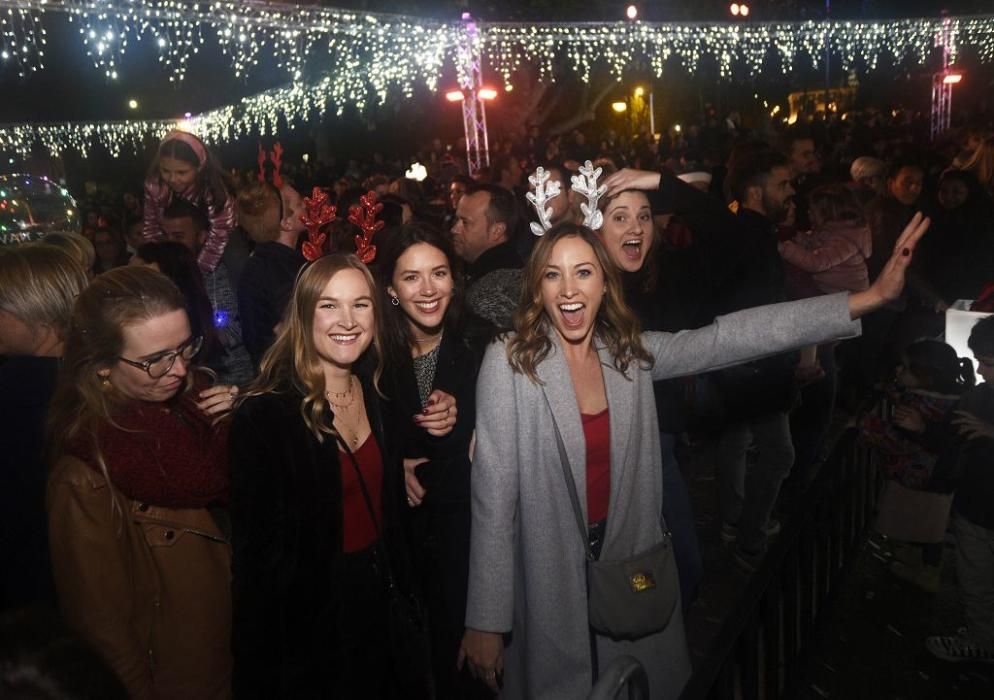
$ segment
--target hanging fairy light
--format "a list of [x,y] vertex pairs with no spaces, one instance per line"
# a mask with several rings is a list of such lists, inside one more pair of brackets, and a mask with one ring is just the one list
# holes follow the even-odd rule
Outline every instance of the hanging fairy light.
[[[0,69],[15,69],[21,76],[42,69],[46,35],[41,19],[61,14],[77,24],[88,58],[112,81],[128,70],[128,50],[141,38],[151,43],[173,82],[185,79],[191,57],[205,49],[205,41],[215,37],[235,76],[246,80],[263,60],[273,61],[287,73],[289,84],[183,120],[134,120],[77,124],[29,124],[0,127],[0,147],[24,156],[37,141],[52,151],[87,150],[98,142],[113,153],[140,148],[144,139],[155,138],[178,124],[196,130],[207,142],[218,143],[248,134],[266,135],[331,109],[340,114],[348,104],[362,110],[370,104],[384,102],[391,94],[409,98],[419,86],[435,92],[444,72],[454,65],[457,77],[465,73],[464,23],[434,21],[406,16],[357,12],[313,5],[205,0],[0,0]],[[540,80],[552,81],[566,71],[587,82],[598,66],[620,79],[631,64],[643,61],[657,77],[672,58],[694,72],[704,57],[713,57],[725,78],[735,69],[758,75],[770,53],[777,55],[786,74],[803,58],[814,65],[835,53],[846,71],[860,63],[871,70],[885,52],[923,62],[930,55],[939,27],[948,26],[954,47],[973,46],[982,62],[994,60],[994,17],[988,16],[872,21],[720,23],[655,23],[626,21],[598,23],[480,23],[473,44],[511,92],[516,72],[525,65],[537,66]],[[320,47],[329,56],[324,77],[305,81],[304,68],[309,56]]]

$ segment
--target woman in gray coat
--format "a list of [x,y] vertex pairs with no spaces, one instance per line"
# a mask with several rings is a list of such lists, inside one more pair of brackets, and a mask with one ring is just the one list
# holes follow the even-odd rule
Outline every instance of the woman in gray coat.
[[[719,318],[709,327],[681,333],[638,333],[637,323],[624,303],[618,273],[597,237],[587,227],[565,224],[552,228],[536,245],[525,272],[523,300],[515,316],[515,333],[488,348],[479,377],[476,446],[472,475],[472,535],[466,630],[459,659],[496,691],[503,680],[504,698],[585,698],[600,670],[625,653],[639,659],[649,674],[651,697],[676,700],[691,671],[679,604],[664,631],[633,641],[614,640],[592,632],[588,622],[584,547],[565,482],[554,429],[561,431],[583,513],[600,534],[600,559],[610,561],[632,557],[663,540],[661,465],[652,381],[707,371],[807,344],[852,336],[860,331],[854,320],[900,294],[911,251],[928,224],[917,215],[899,240],[894,255],[878,281],[867,292],[834,295],[747,310]],[[603,432],[591,430],[591,422],[607,416]]]

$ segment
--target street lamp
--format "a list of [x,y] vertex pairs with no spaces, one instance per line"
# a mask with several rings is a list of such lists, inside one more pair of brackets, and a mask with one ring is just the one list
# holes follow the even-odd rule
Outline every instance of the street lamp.
[[611,106],[614,111],[619,114],[623,113],[627,111],[627,103],[623,101],[617,101],[613,102]]
[[128,102],[128,106],[130,110],[135,110],[139,107],[139,103],[134,99],[130,99]]
[[729,11],[733,16],[745,18],[750,14],[750,7],[744,3],[732,3],[729,7]]
[[636,5],[632,4],[627,6],[626,11],[626,15],[629,20],[632,21],[636,20],[638,16],[638,9]]

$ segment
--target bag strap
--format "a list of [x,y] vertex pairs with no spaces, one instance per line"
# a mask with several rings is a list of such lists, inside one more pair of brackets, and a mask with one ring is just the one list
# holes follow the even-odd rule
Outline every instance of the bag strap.
[[[577,492],[564,442],[553,414],[552,421],[564,477],[579,531],[584,544],[586,560],[596,561],[590,546],[588,530],[583,517]],[[547,396],[545,398],[551,414],[552,408]]]
[[[388,587],[394,587],[395,583],[388,555],[384,549],[385,545],[380,527],[365,480],[353,453],[340,434],[336,433],[336,440],[349,459],[356,473],[362,495],[377,536],[377,548],[380,552],[386,581]],[[375,439],[375,435],[371,434],[368,439]]]

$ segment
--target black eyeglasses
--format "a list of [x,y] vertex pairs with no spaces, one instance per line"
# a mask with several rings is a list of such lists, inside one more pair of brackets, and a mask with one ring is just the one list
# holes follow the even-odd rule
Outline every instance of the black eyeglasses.
[[164,353],[156,358],[138,362],[120,356],[116,359],[146,372],[151,378],[156,379],[163,377],[171,370],[175,363],[177,356],[181,356],[186,362],[191,361],[201,349],[203,342],[203,336],[197,336],[191,338],[175,349]]

